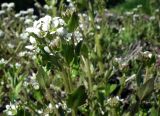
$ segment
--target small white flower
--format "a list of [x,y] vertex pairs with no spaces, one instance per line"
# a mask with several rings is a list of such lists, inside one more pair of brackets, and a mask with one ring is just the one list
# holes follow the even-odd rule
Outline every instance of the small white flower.
[[1,81],[1,85],[4,85],[4,81]]
[[53,107],[51,103],[49,103],[48,108],[52,109]]
[[144,56],[150,58],[152,58],[152,53],[148,51],[146,51],[141,54]]
[[8,7],[8,3],[2,3],[1,6],[2,9],[4,9]]
[[51,20],[52,20],[51,16],[47,15],[46,16],[40,19],[39,21],[41,24],[43,32],[44,31],[49,31],[50,27]]
[[119,96],[114,97],[119,101],[123,102],[124,100],[125,99],[120,99]]
[[155,12],[158,13],[159,13],[159,9],[156,9]]
[[30,27],[25,30],[28,31],[26,32],[33,33],[39,37],[41,37],[41,30],[37,28],[31,27]]
[[129,16],[133,15],[133,12],[125,12],[125,15]]
[[37,16],[35,15],[33,15],[31,16],[33,20],[37,19]]
[[45,116],[49,116],[49,114],[45,114]]
[[25,56],[26,52],[25,51],[23,52],[19,52],[18,56],[21,57]]
[[0,37],[3,37],[4,35],[4,33],[1,29],[0,31]]
[[57,29],[56,32],[58,35],[63,36],[67,33],[65,29],[63,28],[65,27],[61,27]]
[[8,62],[3,58],[1,59],[0,60],[0,64],[6,64]]
[[36,39],[32,36],[31,35],[29,39],[30,43],[35,44],[36,43]]
[[0,15],[6,14],[5,13],[5,11],[4,10],[0,10]]
[[151,21],[153,21],[157,18],[155,16],[151,16],[149,19]]
[[39,84],[38,83],[34,83],[33,86],[34,89],[37,90],[39,89]]
[[137,5],[137,8],[142,8],[142,4],[138,4],[140,5]]
[[72,36],[72,33],[67,33],[66,38],[67,41],[70,41]]
[[29,35],[29,34],[25,32],[20,34],[20,38],[25,40],[28,39]]
[[8,110],[10,111],[7,111],[7,115],[12,116],[13,115],[12,111]]
[[8,43],[8,47],[10,48],[14,48],[16,46],[12,45],[14,44]]
[[16,68],[18,68],[22,65],[19,63],[17,63],[15,64]]
[[65,24],[64,20],[59,17],[54,17],[52,20],[52,26],[55,28],[59,27],[57,26],[61,26],[65,25]]
[[24,17],[20,17],[19,19],[22,23],[25,19]]
[[6,105],[6,109],[10,109],[11,108],[10,105]]
[[28,45],[24,47],[29,50],[34,50],[36,48],[32,45]]
[[29,12],[22,10],[19,12],[19,14],[24,15],[25,15]]
[[35,80],[36,78],[36,74],[34,73],[32,73],[32,76],[28,77],[32,80]]
[[33,21],[30,19],[26,19],[24,23],[27,24],[32,24]]
[[18,13],[16,14],[15,15],[16,19],[17,18],[21,16],[21,15],[22,14]]
[[16,106],[13,104],[10,105],[11,109],[16,110]]
[[41,110],[37,110],[38,113],[40,114],[44,113],[43,112],[42,108]]
[[30,9],[27,9],[28,14],[33,14],[34,10],[33,8],[28,8]]
[[51,53],[51,52],[48,46],[45,46],[44,49],[47,53]]
[[8,7],[11,8],[15,7],[15,4],[12,2],[8,4]]
[[55,106],[58,110],[59,106],[57,103]]

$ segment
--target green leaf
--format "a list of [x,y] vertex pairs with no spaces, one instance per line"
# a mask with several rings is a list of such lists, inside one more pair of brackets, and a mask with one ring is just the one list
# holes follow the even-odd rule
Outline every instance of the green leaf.
[[160,116],[158,115],[159,113],[158,109],[154,108],[156,107],[152,107],[151,110],[151,116]]
[[146,82],[146,83],[141,86],[140,87],[137,91],[137,95],[141,101],[146,98],[149,94],[151,94],[154,89],[154,82],[155,78],[154,77],[150,79]]
[[70,19],[69,18],[68,25],[68,31],[71,32],[75,31],[76,27],[77,28],[79,24],[79,18],[76,12],[73,12]]
[[43,96],[41,92],[39,91],[34,91],[34,94],[33,95],[36,100],[41,102],[43,98]]
[[74,49],[73,45],[69,44],[63,44],[62,47],[62,54],[64,57],[67,63],[69,64],[73,61],[74,57]]
[[89,51],[87,46],[84,42],[84,45],[83,43],[81,49],[81,53],[84,57],[88,57],[88,55]]
[[105,87],[106,96],[108,96],[116,89],[117,85],[115,84],[107,84],[106,89]]
[[16,86],[14,90],[14,97],[17,97],[22,88],[21,88],[22,86],[22,82],[23,81],[19,82]]
[[37,79],[39,83],[42,88],[45,88],[47,83],[48,83],[48,77],[46,73],[48,72],[45,72],[43,68],[41,67],[39,67],[38,72],[36,78]]
[[82,105],[86,103],[87,95],[85,88],[82,84],[81,86],[77,88],[74,92],[68,95],[67,102],[67,106],[71,108],[77,108],[77,107]]

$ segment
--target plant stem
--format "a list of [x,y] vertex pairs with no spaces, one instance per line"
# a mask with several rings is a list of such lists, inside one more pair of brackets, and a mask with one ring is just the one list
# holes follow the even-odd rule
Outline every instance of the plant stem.
[[104,71],[104,67],[102,61],[102,49],[100,43],[101,35],[100,34],[96,36],[95,39],[95,44],[96,50],[98,57],[98,65],[100,69],[100,72],[103,73]]
[[[90,109],[91,112],[93,109],[92,98],[92,76],[90,68],[89,59],[84,60],[86,59],[82,56],[81,56],[86,68],[85,67],[86,71],[86,74],[88,78],[88,94],[89,98],[88,96],[89,100],[88,98]],[[92,113],[93,113],[94,112],[92,112]]]

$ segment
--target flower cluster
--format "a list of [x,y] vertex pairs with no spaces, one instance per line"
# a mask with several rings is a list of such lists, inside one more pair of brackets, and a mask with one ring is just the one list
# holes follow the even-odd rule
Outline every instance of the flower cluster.
[[12,9],[16,6],[15,5],[12,1],[11,3],[5,3],[1,4],[1,7],[2,9],[0,14],[4,14],[7,10],[8,11],[14,10]]
[[57,33],[61,33],[61,32],[63,29],[63,27],[65,24],[64,20],[59,17],[52,18],[51,16],[47,15],[46,16],[42,18],[37,21],[34,22],[33,27],[30,27],[26,29],[27,32],[35,34],[37,37],[41,38],[46,37],[48,33],[51,34],[52,34],[56,31],[54,30],[57,30]]
[[30,85],[36,90],[40,89],[39,88],[39,84],[36,79],[36,74],[34,73],[32,73],[32,75],[25,79],[24,84],[25,87],[28,87]]
[[6,110],[5,111],[7,115],[12,116],[17,114],[18,106],[19,108],[19,103],[17,102],[13,103],[11,103],[7,105],[6,106]]
[[29,47],[34,49],[38,48],[35,46],[37,46],[39,39],[44,42],[39,45],[44,45],[43,48],[47,53],[51,53],[51,52],[50,48],[54,46],[58,40],[64,40],[68,42],[71,41],[72,37],[74,40],[74,44],[77,45],[81,40],[82,42],[83,38],[82,33],[78,30],[75,31],[70,33],[67,29],[67,25],[65,21],[61,18],[60,17],[56,17],[52,18],[51,16],[47,15],[35,21],[34,22],[32,27],[28,27],[26,30],[30,35],[29,40],[32,45],[27,46],[25,47]]

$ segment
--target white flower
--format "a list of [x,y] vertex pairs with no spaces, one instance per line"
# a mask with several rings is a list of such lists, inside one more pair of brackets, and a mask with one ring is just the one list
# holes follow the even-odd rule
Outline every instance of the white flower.
[[43,37],[41,35],[41,30],[37,28],[31,27],[30,27],[25,30],[28,31],[26,32],[33,33],[39,37]]
[[30,43],[35,44],[36,43],[36,39],[32,36],[31,35],[29,39]]
[[17,103],[13,104],[11,103],[8,105],[6,105],[6,110],[4,111],[8,114],[6,115],[12,116],[17,114],[18,104]]
[[37,16],[35,15],[30,16],[33,18],[31,19],[35,19],[33,20],[37,19]]
[[15,64],[16,68],[18,68],[22,65],[19,63],[17,63]]
[[65,24],[64,20],[59,17],[54,17],[52,20],[52,25],[55,29],[56,28],[59,26],[64,26]]
[[5,11],[4,10],[0,10],[0,15],[6,14],[5,13]]
[[8,7],[11,8],[15,7],[15,4],[12,2],[8,4]]
[[58,110],[59,106],[57,103],[55,106]]
[[138,4],[140,5],[137,5],[137,8],[142,8],[142,4]]
[[17,55],[20,57],[21,57],[25,56],[26,52],[24,51],[25,52],[21,52]]
[[125,12],[125,15],[129,16],[133,15],[133,12]]
[[72,33],[67,33],[66,38],[67,41],[70,41],[72,36]]
[[36,48],[32,45],[28,45],[24,47],[29,50],[34,50]]
[[0,37],[3,37],[4,35],[4,33],[1,29],[0,31]]
[[10,48],[14,48],[16,46],[12,45],[14,44],[8,43],[8,47]]
[[6,105],[6,109],[10,109],[10,105]]
[[159,13],[159,9],[156,9],[155,12],[158,13]]
[[47,15],[46,16],[40,19],[39,22],[40,24],[41,22],[42,30],[45,31],[49,31],[50,27],[51,20],[52,20],[51,16]]
[[3,58],[1,59],[0,60],[0,66],[2,64],[6,64],[8,62]]
[[157,18],[155,16],[151,16],[149,19],[151,21],[153,21]]
[[64,27],[61,27],[56,30],[56,31],[58,35],[63,36],[66,34],[66,29],[65,31]]
[[141,54],[145,57],[152,58],[152,53],[148,51],[146,51]]
[[26,40],[24,39],[28,39],[29,35],[29,34],[25,32],[20,34],[20,38]]
[[77,45],[81,40],[82,42],[83,38],[82,34],[78,31],[76,31],[75,33],[74,31],[75,39],[75,45]]
[[13,104],[9,105],[11,106],[11,109],[16,110],[16,106]]
[[114,97],[119,101],[123,102],[124,100],[125,99],[120,99],[119,96]]
[[18,13],[21,15],[25,15],[29,12],[22,10]]
[[24,23],[27,24],[31,24],[33,21],[30,19],[26,19]]
[[4,9],[8,7],[8,3],[2,3],[1,6],[2,9]]
[[41,110],[37,110],[38,113],[40,114],[44,113],[43,112],[42,108]]
[[40,89],[39,88],[39,84],[37,82],[33,84],[33,88],[36,90]]
[[12,111],[8,110],[10,111],[7,111],[7,115],[12,116],[13,115]]
[[49,102],[48,108],[51,109],[53,108],[52,104],[50,103]]
[[33,8],[28,8],[30,9],[27,9],[28,14],[33,14],[34,10]]
[[51,53],[51,52],[48,46],[45,46],[44,49],[47,53]]

